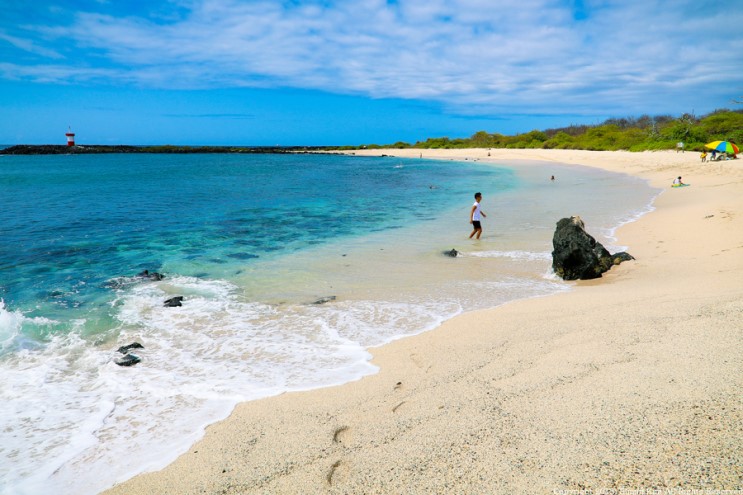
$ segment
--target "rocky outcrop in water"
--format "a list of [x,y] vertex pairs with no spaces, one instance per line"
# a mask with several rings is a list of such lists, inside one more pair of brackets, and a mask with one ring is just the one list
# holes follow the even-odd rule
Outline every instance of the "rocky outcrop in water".
[[122,289],[142,282],[143,280],[160,281],[166,277],[158,272],[149,272],[147,269],[134,276],[120,276],[107,280],[103,285],[108,288],[116,290]]
[[119,347],[117,350],[119,353],[126,354],[132,349],[140,349],[144,348],[144,346],[138,342],[134,342],[134,343]]
[[142,349],[145,347],[143,345],[135,341],[134,343],[119,347],[116,351],[125,355],[119,358],[114,359],[114,363],[120,366],[126,366],[124,367],[132,366],[140,362],[141,362],[141,358],[135,354],[131,353],[131,349]]
[[141,362],[141,358],[134,354],[129,353],[122,357],[114,360],[115,364],[122,366],[132,366],[140,362]]
[[150,272],[148,270],[144,270],[136,276],[142,278],[147,278],[154,281],[159,281],[165,278],[165,276],[159,273],[155,272]]
[[316,305],[320,305],[337,300],[335,295],[330,295],[332,296],[325,296],[318,299],[312,302],[311,304]]
[[164,306],[167,307],[180,307],[182,306],[182,302],[184,298],[183,296],[176,296],[171,298],[164,301]]
[[460,254],[459,253],[456,249],[452,249],[448,251],[444,251],[443,254],[450,257],[456,257]]
[[600,277],[613,266],[634,258],[627,253],[623,252],[612,254],[601,244],[585,231],[585,226],[580,217],[575,216],[568,218],[564,218],[558,221],[553,238],[552,266],[555,273],[565,280],[592,279]]

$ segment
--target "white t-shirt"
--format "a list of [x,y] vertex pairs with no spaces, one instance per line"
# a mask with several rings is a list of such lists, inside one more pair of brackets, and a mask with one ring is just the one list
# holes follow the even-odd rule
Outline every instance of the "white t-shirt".
[[475,208],[472,218],[473,221],[480,221],[481,219],[481,211],[479,202],[476,201],[473,205]]

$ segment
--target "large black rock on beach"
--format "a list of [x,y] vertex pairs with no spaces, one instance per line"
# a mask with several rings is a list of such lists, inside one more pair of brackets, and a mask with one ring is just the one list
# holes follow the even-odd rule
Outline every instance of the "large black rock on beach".
[[568,218],[564,218],[558,221],[553,238],[552,266],[555,273],[565,280],[584,280],[598,278],[613,266],[634,258],[627,253],[623,252],[612,254],[601,244],[585,231],[585,226],[580,217],[575,216]]

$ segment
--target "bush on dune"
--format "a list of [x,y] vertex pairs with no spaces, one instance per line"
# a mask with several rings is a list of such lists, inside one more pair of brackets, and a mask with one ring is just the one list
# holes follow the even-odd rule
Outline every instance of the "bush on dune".
[[[544,130],[535,130],[511,136],[480,131],[468,138],[451,139],[447,137],[429,138],[425,141],[415,143],[414,148],[448,149],[452,148],[579,149],[602,151],[628,150],[635,151],[674,149],[679,141],[685,142],[685,150],[702,150],[705,143],[717,140],[728,140],[739,144],[743,143],[743,110],[735,110],[721,109],[699,118],[691,114],[685,114],[677,118],[668,115],[612,118],[598,125],[572,125],[567,127]],[[408,147],[407,143],[398,142],[392,145],[381,146],[385,148]]]

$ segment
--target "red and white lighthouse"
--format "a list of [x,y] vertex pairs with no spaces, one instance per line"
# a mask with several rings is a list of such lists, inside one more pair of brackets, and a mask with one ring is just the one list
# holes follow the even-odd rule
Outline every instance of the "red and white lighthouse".
[[75,146],[75,135],[71,130],[71,128],[68,128],[68,132],[65,134],[67,139],[67,146]]

